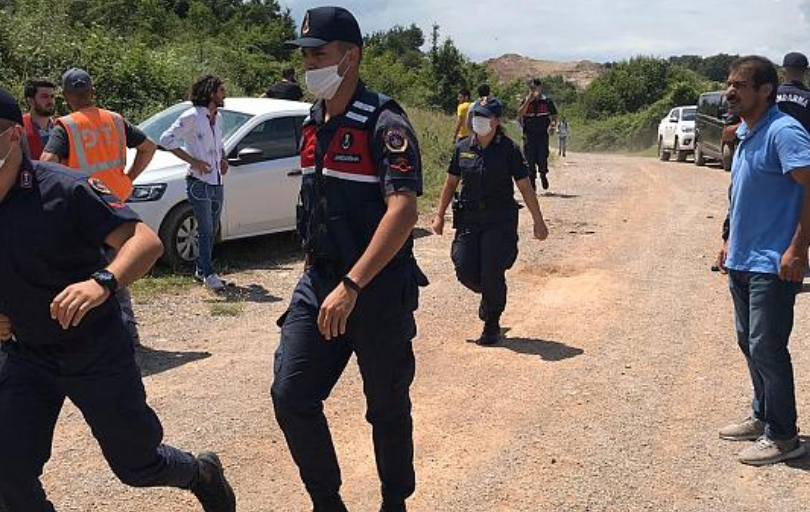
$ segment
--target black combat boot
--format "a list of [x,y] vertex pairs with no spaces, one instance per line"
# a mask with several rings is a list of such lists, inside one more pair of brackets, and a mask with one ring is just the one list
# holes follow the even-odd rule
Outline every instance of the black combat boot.
[[233,490],[225,477],[222,465],[217,455],[213,453],[202,453],[196,457],[199,467],[199,477],[190,490],[197,497],[205,512],[236,512],[236,499]]
[[335,497],[324,500],[314,500],[314,505],[313,512],[349,512],[339,495]]
[[477,341],[477,344],[483,346],[489,346],[497,344],[501,341],[501,336],[500,332],[501,330],[499,323],[499,319],[485,321],[484,331]]
[[407,512],[405,502],[392,503],[388,503],[384,502],[381,507],[380,512]]

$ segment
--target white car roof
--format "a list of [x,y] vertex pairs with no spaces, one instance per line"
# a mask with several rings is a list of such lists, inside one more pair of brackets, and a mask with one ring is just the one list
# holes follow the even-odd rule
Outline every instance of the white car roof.
[[241,97],[239,98],[226,98],[224,108],[230,110],[240,112],[247,114],[256,115],[286,111],[309,111],[312,106],[308,103],[277,99]]

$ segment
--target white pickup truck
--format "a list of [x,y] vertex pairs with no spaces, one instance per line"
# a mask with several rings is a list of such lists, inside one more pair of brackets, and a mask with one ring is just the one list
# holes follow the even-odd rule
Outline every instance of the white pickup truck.
[[681,162],[685,161],[688,155],[694,153],[695,139],[695,123],[697,106],[683,106],[672,109],[668,115],[659,122],[657,143],[659,160],[668,161],[673,153],[676,157],[677,161]]

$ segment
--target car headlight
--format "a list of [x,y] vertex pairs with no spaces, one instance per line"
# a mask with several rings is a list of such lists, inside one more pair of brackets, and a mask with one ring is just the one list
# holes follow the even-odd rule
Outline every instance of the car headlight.
[[127,202],[132,203],[157,201],[161,199],[165,192],[168,184],[151,184],[149,185],[135,185],[131,195]]
[[682,126],[680,130],[684,133],[690,133],[694,132],[694,127]]

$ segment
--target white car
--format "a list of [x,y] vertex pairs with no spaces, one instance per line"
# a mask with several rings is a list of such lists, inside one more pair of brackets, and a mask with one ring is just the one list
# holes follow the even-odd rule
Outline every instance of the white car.
[[[225,200],[217,240],[223,241],[295,229],[296,207],[302,173],[298,149],[303,122],[309,113],[310,105],[306,103],[261,98],[229,98],[222,109],[224,145],[231,169],[223,179]],[[134,182],[134,190],[128,204],[144,222],[159,234],[164,246],[164,262],[178,267],[196,260],[198,253],[197,224],[186,195],[186,180],[188,165],[167,151],[158,151],[149,166]],[[192,104],[185,102],[168,108],[142,123],[140,127],[152,140],[159,141],[161,134]],[[132,152],[128,155],[131,162],[134,157]]]
[[658,128],[658,155],[661,161],[668,161],[674,152],[677,161],[681,162],[685,161],[688,155],[694,153],[695,145],[695,123],[697,106],[681,106],[671,110],[667,117],[662,119]]

